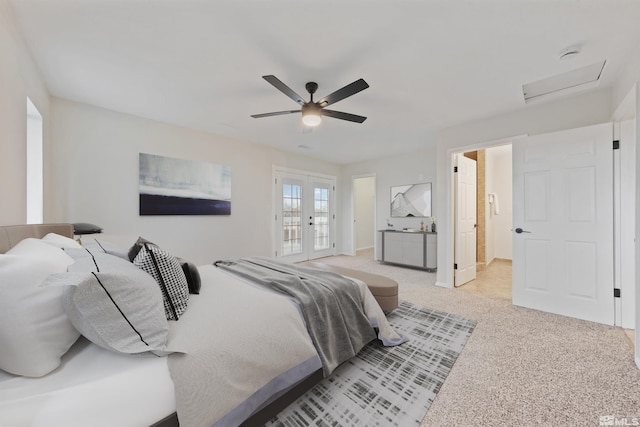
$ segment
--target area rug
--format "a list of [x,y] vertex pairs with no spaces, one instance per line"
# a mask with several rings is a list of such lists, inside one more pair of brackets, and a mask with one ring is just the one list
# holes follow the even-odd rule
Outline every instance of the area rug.
[[410,338],[409,342],[396,347],[385,347],[377,340],[369,344],[354,358],[340,366],[332,375],[326,378],[267,423],[266,426],[386,426],[399,426],[404,427],[417,426],[424,417],[476,325],[475,321],[444,312],[423,308],[401,300],[398,308],[388,315],[388,319],[393,327]]

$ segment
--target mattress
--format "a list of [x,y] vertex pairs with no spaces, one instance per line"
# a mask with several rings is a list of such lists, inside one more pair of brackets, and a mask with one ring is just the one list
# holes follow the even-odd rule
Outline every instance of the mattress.
[[41,378],[31,378],[15,376],[0,371],[0,426],[11,426],[50,427],[54,426],[77,427],[147,426],[175,412],[175,402],[174,387],[168,370],[166,357],[125,355],[103,349],[81,337],[64,356],[60,368]]

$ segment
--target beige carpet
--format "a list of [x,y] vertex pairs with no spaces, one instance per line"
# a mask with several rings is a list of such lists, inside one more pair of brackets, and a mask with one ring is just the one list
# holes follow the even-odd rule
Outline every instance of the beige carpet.
[[366,256],[325,258],[319,261],[389,276],[399,282],[399,299],[456,314],[479,321],[477,326],[420,426],[600,426],[600,416],[640,417],[640,373],[635,364],[632,348],[622,329],[513,306],[508,299],[490,297],[470,287],[447,289],[435,286],[435,273],[380,264],[367,251]]

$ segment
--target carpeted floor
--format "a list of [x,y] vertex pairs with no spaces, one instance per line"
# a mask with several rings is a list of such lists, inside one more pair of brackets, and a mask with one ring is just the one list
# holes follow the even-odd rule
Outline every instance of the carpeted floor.
[[380,264],[368,256],[337,256],[319,261],[389,276],[399,282],[399,298],[418,305],[456,314],[479,322],[420,426],[599,426],[601,416],[640,417],[640,373],[634,362],[633,349],[621,328],[598,324],[514,306],[508,300],[488,297],[469,288],[448,289],[435,286],[435,273]]

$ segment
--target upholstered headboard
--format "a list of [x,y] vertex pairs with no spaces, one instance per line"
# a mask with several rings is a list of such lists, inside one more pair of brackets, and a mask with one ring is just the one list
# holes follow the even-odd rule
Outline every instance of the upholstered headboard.
[[51,224],[40,224],[22,225],[0,226],[0,253],[5,253],[23,239],[31,237],[36,238],[41,238],[50,233],[54,233],[73,238],[73,233],[74,229],[72,224],[62,223],[53,223]]

